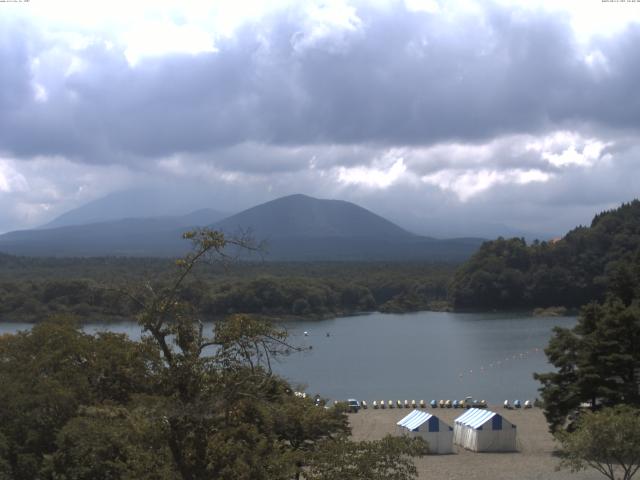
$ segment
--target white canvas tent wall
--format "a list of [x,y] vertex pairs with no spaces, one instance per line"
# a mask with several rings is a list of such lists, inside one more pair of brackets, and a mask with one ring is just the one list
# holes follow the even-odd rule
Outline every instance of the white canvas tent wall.
[[453,428],[441,421],[430,413],[418,410],[413,411],[396,423],[403,434],[414,436],[420,436],[428,442],[430,453],[439,454],[453,453]]
[[481,452],[495,452],[516,451],[516,426],[509,422],[497,413],[491,411],[479,409],[470,409],[455,420],[454,429],[454,443],[472,451]]

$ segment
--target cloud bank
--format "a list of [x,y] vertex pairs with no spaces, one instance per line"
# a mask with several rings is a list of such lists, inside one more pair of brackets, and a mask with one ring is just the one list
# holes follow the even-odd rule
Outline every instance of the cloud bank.
[[56,17],[16,5],[0,22],[0,198],[5,210],[0,219],[0,230],[37,224],[54,214],[119,188],[171,184],[211,191],[211,199],[221,211],[241,208],[285,194],[297,192],[356,201],[422,233],[441,235],[528,231],[552,236],[597,212],[638,195],[638,188],[630,179],[640,177],[637,162],[640,98],[637,87],[640,71],[640,25],[629,10],[623,23],[616,5],[614,26],[608,32],[577,30],[586,23],[576,12],[507,2],[443,2],[414,0],[382,2],[281,2],[234,11],[231,3],[210,12],[191,5],[181,10],[162,1],[155,10],[141,9],[135,22],[123,23],[79,9],[74,18]]

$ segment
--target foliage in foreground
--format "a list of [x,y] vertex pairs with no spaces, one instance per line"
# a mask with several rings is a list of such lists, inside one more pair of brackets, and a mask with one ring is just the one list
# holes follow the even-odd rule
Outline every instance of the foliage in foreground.
[[309,480],[402,480],[417,477],[417,470],[411,458],[415,456],[425,456],[428,452],[428,445],[422,438],[394,437],[388,435],[379,441],[364,441],[357,443],[351,442],[343,437],[337,440],[330,439],[323,442],[322,447],[316,452],[309,468],[305,473],[305,477]]
[[555,372],[534,375],[543,384],[540,390],[545,407],[545,415],[553,431],[566,425],[568,418],[577,411],[582,403],[587,403],[595,409],[598,405],[609,406],[624,404],[640,406],[640,307],[634,304],[626,306],[618,299],[611,299],[602,305],[593,303],[584,308],[578,323],[573,329],[555,327],[554,334],[545,350],[549,360],[556,368]]
[[[298,478],[304,471],[319,476],[334,469],[363,471],[372,475],[395,472],[394,480],[415,478],[409,457],[423,454],[414,444],[391,441],[352,443],[346,436],[350,431],[345,413],[339,408],[325,409],[316,406],[312,400],[295,397],[286,381],[271,373],[271,359],[295,348],[287,343],[285,331],[245,315],[234,315],[216,324],[213,333],[205,332],[196,310],[183,294],[182,287],[196,265],[210,255],[221,256],[225,247],[234,243],[245,247],[244,241],[228,240],[219,232],[203,231],[187,235],[194,243],[194,251],[179,263],[174,279],[159,286],[146,285],[127,294],[139,307],[138,321],[145,334],[141,343],[116,334],[87,335],[69,320],[59,319],[36,325],[31,331],[0,337],[0,461],[0,479],[25,480],[105,480],[120,479],[167,480],[171,479],[270,480]],[[387,448],[383,465],[373,469],[383,448]]]
[[593,468],[611,480],[631,480],[640,468],[640,410],[624,406],[612,407],[595,413],[587,412],[579,419],[575,432],[561,432],[556,435],[562,446],[561,455],[562,459],[561,466],[575,472],[588,468]]

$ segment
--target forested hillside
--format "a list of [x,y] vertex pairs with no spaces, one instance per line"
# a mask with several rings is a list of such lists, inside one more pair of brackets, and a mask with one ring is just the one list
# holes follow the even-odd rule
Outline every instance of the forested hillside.
[[629,266],[640,253],[640,201],[635,200],[616,209],[597,214],[589,227],[580,226],[571,231],[562,239],[552,242],[533,242],[530,246],[522,239],[499,239],[484,243],[476,254],[458,269],[450,288],[450,299],[455,309],[509,309],[560,306],[575,308],[594,300],[602,300],[608,287],[615,283],[624,283],[626,278],[632,277]]
[[[395,263],[259,263],[238,262],[229,271],[220,264],[201,265],[183,288],[181,295],[207,317],[218,317],[233,313],[252,313],[275,317],[327,317],[373,310],[397,312],[442,308],[447,296],[447,288],[455,267],[447,264]],[[114,320],[131,317],[137,313],[136,306],[125,293],[131,286],[149,281],[154,288],[160,288],[158,280],[174,269],[174,262],[165,259],[101,258],[74,259],[66,258],[54,259],[17,257],[0,255],[0,320],[37,322],[55,314],[75,314],[85,319]]]

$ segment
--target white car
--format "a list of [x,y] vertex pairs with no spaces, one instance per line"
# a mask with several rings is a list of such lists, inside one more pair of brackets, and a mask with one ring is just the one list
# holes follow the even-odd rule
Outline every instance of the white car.
[[360,409],[361,407],[360,402],[356,399],[348,399],[347,401],[348,411],[351,412],[357,413]]

